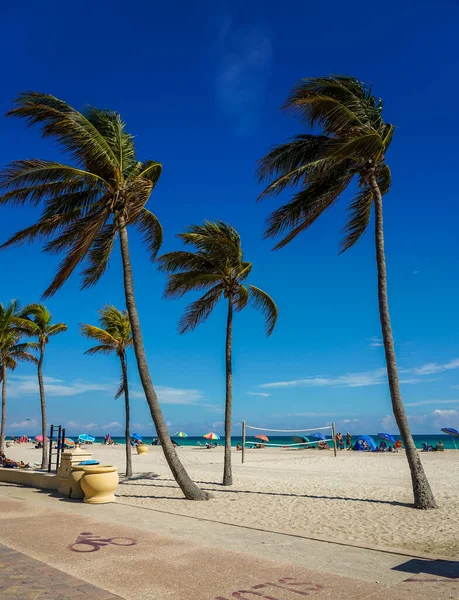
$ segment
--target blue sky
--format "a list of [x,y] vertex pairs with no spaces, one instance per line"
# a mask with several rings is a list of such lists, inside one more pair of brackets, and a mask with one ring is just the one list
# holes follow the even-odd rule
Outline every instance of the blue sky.
[[[414,432],[434,432],[444,426],[459,426],[459,275],[458,208],[455,180],[459,123],[448,115],[457,96],[458,4],[451,2],[386,2],[376,10],[368,2],[314,4],[291,0],[282,9],[272,0],[261,3],[140,3],[126,11],[126,3],[82,0],[77,6],[52,0],[42,5],[26,0],[20,4],[8,0],[2,4],[2,88],[0,114],[4,114],[19,91],[37,90],[53,94],[79,107],[86,103],[120,111],[135,136],[139,158],[163,162],[163,174],[147,206],[159,216],[165,231],[164,252],[180,247],[175,237],[186,225],[219,218],[229,222],[241,233],[246,258],[254,263],[251,282],[269,292],[279,304],[280,316],[274,335],[266,340],[261,317],[248,309],[234,320],[234,421],[278,428],[317,427],[336,419],[339,428],[356,432],[394,430],[380,338],[372,229],[350,252],[337,256],[347,197],[343,199],[304,235],[278,253],[262,237],[264,219],[283,198],[254,203],[261,190],[255,179],[256,162],[271,146],[303,131],[300,124],[278,110],[294,82],[303,77],[345,73],[373,83],[374,92],[385,99],[385,117],[398,127],[387,159],[393,172],[393,188],[385,200],[385,223],[390,302],[403,394]],[[153,268],[133,230],[131,244],[138,303],[150,367],[172,432],[179,429],[198,434],[223,428],[225,307],[220,306],[206,323],[191,334],[178,336],[175,326],[187,301],[163,301],[164,277]],[[123,420],[122,402],[112,399],[119,378],[116,358],[82,356],[88,342],[79,337],[78,323],[96,322],[98,309],[108,302],[124,307],[118,246],[109,271],[96,288],[80,293],[77,275],[47,304],[57,320],[68,323],[68,332],[52,340],[46,358],[49,421],[66,425],[70,432],[120,433]],[[40,254],[40,246],[23,246],[2,253],[1,300],[37,301],[49,282],[59,258]],[[54,146],[18,121],[0,117],[0,164],[24,157],[62,158]],[[8,433],[23,433],[26,418],[39,423],[39,403],[33,368],[24,365],[9,380]],[[152,432],[151,420],[131,361],[133,423],[142,433]],[[33,222],[35,209],[0,209],[0,239]]]

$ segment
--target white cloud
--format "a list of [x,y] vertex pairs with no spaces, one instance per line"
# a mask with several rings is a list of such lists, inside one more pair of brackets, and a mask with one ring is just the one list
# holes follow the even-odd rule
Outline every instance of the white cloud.
[[439,409],[435,409],[432,414],[433,416],[443,418],[450,418],[457,417],[459,414],[458,410],[452,409],[443,409],[445,410]]
[[[113,392],[118,384],[109,382],[105,383],[99,382],[89,382],[82,380],[77,380],[71,383],[66,383],[62,380],[51,377],[44,377],[45,389],[46,396],[73,396],[88,392],[101,391]],[[26,395],[39,394],[38,382],[36,376],[21,376],[11,375],[10,380],[9,395],[12,397],[18,397]]]
[[366,338],[366,341],[371,342],[368,344],[372,347],[382,347],[383,345],[383,341],[380,337],[376,336],[373,336],[369,338]]
[[248,395],[254,396],[267,397],[271,396],[271,394],[270,393],[262,392],[247,392]]
[[[163,404],[196,406],[213,409],[218,408],[215,404],[206,403],[204,395],[200,390],[194,389],[176,388],[169,386],[161,386],[159,385],[155,388],[158,395],[159,401]],[[145,399],[145,395],[142,389],[133,388],[130,392],[131,397]]]
[[433,363],[427,363],[421,367],[401,370],[400,372],[408,373],[412,373],[416,375],[427,375],[434,374],[442,372],[459,368],[459,358],[457,358],[443,364]]
[[[332,377],[322,376],[313,376],[294,380],[265,383],[258,386],[260,388],[267,389],[295,387],[363,387],[387,383],[387,373],[385,367],[371,371],[356,373],[349,373],[342,375]],[[427,381],[437,381],[440,379],[421,379],[421,377],[459,368],[459,359],[454,359],[444,364],[432,363],[428,363],[420,367],[405,369],[399,369],[399,373],[403,375],[415,375],[418,377],[402,377],[399,383],[406,384],[415,384]]]
[[248,134],[257,121],[272,59],[272,43],[270,34],[264,27],[258,24],[249,26],[237,27],[230,16],[224,16],[219,25],[215,49],[218,61],[215,79],[215,91],[217,100],[223,112],[234,121],[236,134]]
[[382,423],[383,430],[389,432],[394,431],[398,428],[397,427],[395,419],[393,415],[387,415],[382,418],[381,424]]
[[35,429],[38,425],[38,424],[37,420],[33,419],[26,419],[19,422],[15,422],[11,424],[7,424],[7,428],[15,431],[20,430],[27,430],[27,433],[31,433],[31,429]]
[[413,402],[406,402],[405,405],[407,407],[420,406],[425,405],[440,404],[444,405],[445,404],[458,404],[459,406],[459,399],[456,399],[452,400],[425,400]]
[[329,377],[317,376],[288,381],[283,381],[267,383],[260,385],[259,387],[268,389],[275,388],[298,387],[359,387],[383,384],[386,371],[385,367],[372,371],[357,373],[350,373],[335,377]]
[[106,430],[120,430],[124,429],[124,426],[118,422],[114,421],[107,424],[103,425],[102,425],[101,429]]

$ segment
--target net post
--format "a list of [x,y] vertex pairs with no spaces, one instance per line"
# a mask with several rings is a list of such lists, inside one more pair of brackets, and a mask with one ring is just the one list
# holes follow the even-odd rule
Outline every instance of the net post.
[[245,453],[246,433],[246,422],[244,421],[242,421],[242,458],[242,463],[244,463],[245,457]]
[[332,428],[332,434],[334,449],[334,455],[336,458],[337,454],[337,447],[336,438],[335,427],[335,423],[333,422],[331,426]]

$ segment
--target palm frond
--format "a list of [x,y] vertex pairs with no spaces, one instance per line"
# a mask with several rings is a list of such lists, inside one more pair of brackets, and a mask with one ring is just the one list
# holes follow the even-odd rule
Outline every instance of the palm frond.
[[53,336],[67,331],[67,325],[63,323],[55,323],[57,324],[50,325],[48,330],[47,333],[48,336]]
[[[365,231],[370,221],[373,198],[373,194],[371,189],[365,181],[361,181],[361,190],[348,208],[348,220],[344,229],[344,238],[341,244],[340,254],[344,252],[355,244],[360,238]],[[384,165],[377,177],[377,181],[382,195],[386,194],[389,190],[390,184],[390,171],[388,166]]]
[[117,348],[118,342],[113,335],[104,329],[99,327],[87,324],[80,325],[80,334],[89,339],[95,340],[106,346],[110,346],[113,348]]
[[253,307],[261,312],[265,316],[266,335],[270,336],[275,326],[278,316],[278,309],[273,299],[264,291],[252,285],[248,285],[248,293],[250,301]]
[[85,355],[89,355],[100,354],[108,355],[117,352],[117,350],[114,346],[101,344],[101,345],[96,346],[89,349],[84,352]]
[[119,386],[115,394],[114,399],[116,400],[118,399],[124,394],[125,390],[124,382],[123,378],[122,378]]
[[217,267],[211,261],[211,257],[196,253],[185,251],[172,251],[174,252],[166,253],[157,259],[158,267],[160,271],[172,274],[178,271],[189,271],[209,273],[215,273]]
[[192,272],[184,272],[182,273],[174,273],[169,276],[164,295],[165,298],[179,298],[188,292],[208,289],[210,287],[221,281],[221,275],[212,273]]
[[233,297],[233,305],[237,313],[242,310],[246,307],[249,300],[249,295],[248,291],[246,287],[240,284],[237,289],[237,290]]
[[223,286],[219,284],[211,289],[198,300],[190,304],[185,310],[184,314],[179,321],[178,328],[179,333],[182,334],[193,330],[201,323],[206,320],[220,299],[223,292]]
[[141,211],[137,221],[137,227],[143,238],[143,241],[146,245],[150,255],[150,259],[154,261],[162,243],[163,237],[163,231],[159,220],[155,215],[145,208],[144,207]]
[[185,244],[192,245],[205,257],[210,256],[213,258],[212,263],[224,265],[227,262],[234,267],[237,267],[243,259],[240,237],[236,230],[231,226],[220,221],[213,222],[205,221],[203,225],[193,225],[188,227],[184,233],[177,235]]
[[270,238],[290,232],[275,246],[276,250],[283,247],[314,222],[325,210],[331,206],[345,189],[352,179],[352,175],[345,170],[338,169],[326,180],[313,183],[296,194],[291,202],[284,205],[272,213],[268,218],[265,237]]
[[[69,152],[71,157],[79,163],[105,175],[107,179],[112,179],[119,165],[118,160],[104,136],[85,115],[79,112],[65,102],[50,95],[37,92],[27,92],[19,95],[15,102],[15,107],[7,113],[7,115],[25,119],[29,126],[38,124],[42,126],[43,136],[54,138],[65,151]],[[91,115],[91,108],[87,111]]]
[[84,289],[94,286],[100,279],[108,267],[110,257],[118,232],[113,224],[106,224],[93,242],[86,257],[88,264],[82,272],[82,284],[81,288]]
[[236,277],[237,281],[243,281],[250,275],[252,268],[252,263],[248,262],[242,262],[241,266],[241,270],[236,274]]

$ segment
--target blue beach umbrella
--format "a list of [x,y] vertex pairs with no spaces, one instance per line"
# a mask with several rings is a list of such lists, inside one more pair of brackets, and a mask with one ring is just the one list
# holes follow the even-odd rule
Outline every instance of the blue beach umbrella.
[[96,438],[87,434],[81,434],[78,436],[78,440],[81,442],[94,442]]
[[441,431],[451,436],[452,437],[455,448],[456,450],[457,448],[454,438],[457,437],[459,438],[459,433],[456,429],[450,428],[442,428]]
[[140,434],[134,433],[132,435],[131,433],[131,438],[141,442],[143,441],[142,436],[138,435]]
[[396,440],[395,439],[391,434],[385,433],[378,433],[377,435],[384,440],[395,444]]
[[321,432],[315,432],[317,433],[310,434],[309,437],[320,440],[326,440],[326,439],[325,435]]

